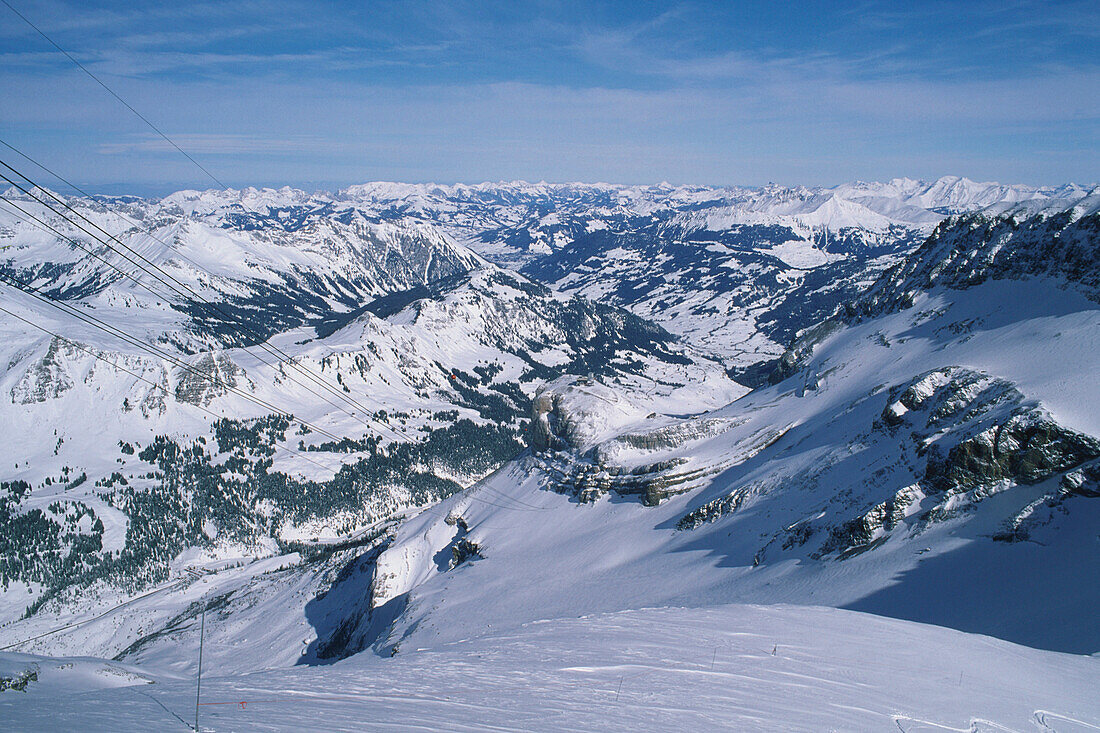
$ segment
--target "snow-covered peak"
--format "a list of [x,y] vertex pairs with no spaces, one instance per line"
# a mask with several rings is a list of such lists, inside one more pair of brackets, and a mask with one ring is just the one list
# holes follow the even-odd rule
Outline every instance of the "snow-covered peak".
[[181,213],[188,216],[211,216],[231,208],[236,208],[251,212],[258,212],[304,206],[322,206],[330,200],[326,195],[317,196],[298,189],[285,186],[279,189],[249,187],[242,189],[212,190],[182,190],[160,199],[158,209],[167,212]]

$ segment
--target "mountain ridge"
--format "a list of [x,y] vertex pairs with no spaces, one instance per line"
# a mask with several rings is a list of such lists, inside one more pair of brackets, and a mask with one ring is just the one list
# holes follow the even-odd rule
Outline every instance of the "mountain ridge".
[[[1092,529],[1100,507],[1100,408],[1096,394],[1098,218],[1095,194],[1073,186],[1065,199],[997,188],[997,203],[961,213],[931,212],[928,224],[827,229],[796,217],[845,201],[883,217],[860,202],[811,191],[755,191],[733,204],[668,203],[646,209],[673,187],[653,187],[613,215],[589,207],[616,194],[611,186],[571,191],[576,208],[541,209],[514,191],[503,200],[443,201],[437,213],[365,210],[287,193],[248,193],[244,203],[198,198],[130,212],[139,222],[172,222],[191,249],[224,242],[224,274],[172,269],[243,314],[268,314],[272,331],[263,342],[285,355],[268,362],[202,324],[207,315],[190,301],[149,298],[128,282],[106,280],[59,242],[15,226],[3,233],[26,250],[0,263],[85,313],[136,326],[187,366],[75,327],[18,293],[11,312],[62,334],[50,338],[15,320],[0,323],[0,419],[19,428],[8,443],[15,466],[0,473],[1,571],[0,638],[39,657],[0,657],[28,689],[32,667],[51,686],[56,654],[112,657],[125,678],[191,671],[204,612],[210,663],[234,674],[303,681],[333,661],[368,667],[393,655],[414,670],[439,650],[482,649],[477,639],[524,637],[543,623],[654,612],[654,618],[788,616],[797,626],[825,605],[857,626],[862,612],[919,647],[929,623],[1027,645],[1035,659],[1095,653],[1100,641],[1088,621],[1099,584]],[[313,281],[301,250],[337,269],[361,245],[390,278]],[[402,247],[426,257],[386,260],[392,239],[352,240],[341,250],[312,236],[339,229],[403,233]],[[328,402],[301,388],[299,366],[359,403]],[[74,266],[33,269],[17,264],[52,246]],[[956,203],[984,193],[944,181],[933,195]],[[311,300],[280,306],[270,282],[309,292]],[[905,180],[891,183],[899,207],[923,188]],[[446,273],[419,266],[438,251],[455,255]],[[774,202],[774,222],[732,220],[731,205],[754,218]],[[273,414],[248,395],[293,413]]]

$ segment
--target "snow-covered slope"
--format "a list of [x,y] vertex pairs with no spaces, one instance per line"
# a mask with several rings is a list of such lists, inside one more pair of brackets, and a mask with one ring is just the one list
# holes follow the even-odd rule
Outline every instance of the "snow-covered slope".
[[[535,451],[396,528],[392,537],[346,566],[359,568],[347,603],[287,618],[311,621],[313,646],[340,657],[370,648],[384,654],[477,636],[485,627],[507,628],[541,619],[668,605],[703,607],[735,601],[842,606],[948,626],[1051,649],[1090,653],[1100,648],[1090,617],[1100,571],[1093,533],[1100,489],[1100,409],[1094,353],[1100,346],[1100,307],[1079,290],[1081,267],[1004,271],[996,278],[931,282],[910,292],[902,308],[871,308],[902,272],[943,271],[944,243],[981,232],[965,219],[941,232],[878,283],[851,317],[806,332],[785,359],[779,381],[721,407],[690,413],[688,399],[664,401],[603,376],[554,380],[535,392],[529,440]],[[1056,234],[1073,250],[1097,251],[1095,238],[1078,238],[1096,223],[1086,217],[1059,221],[1039,219],[1014,226],[998,252],[1018,263],[1032,246]],[[176,635],[143,642],[139,660],[172,658]],[[72,635],[58,634],[34,643],[39,652],[70,648]],[[26,635],[50,626],[48,618],[11,627]],[[110,644],[95,653],[119,653]]]
[[[536,452],[400,529],[394,544],[379,557],[375,588],[376,608],[403,609],[395,625],[383,633],[366,618],[359,629],[361,644],[383,650],[422,645],[425,639],[458,640],[481,628],[545,617],[671,604],[703,606],[735,600],[848,606],[995,635],[1041,647],[1089,653],[1100,649],[1092,618],[1100,567],[1094,536],[1100,475],[1100,406],[1095,355],[1100,345],[1100,307],[1074,288],[1074,278],[1048,270],[968,286],[941,285],[915,295],[908,307],[860,322],[809,331],[784,379],[722,408],[688,418],[599,407],[608,397],[584,385],[557,383],[535,400]],[[457,573],[431,560],[447,549],[473,561]],[[933,243],[900,270],[911,269],[937,249]],[[1021,235],[1001,252],[1022,251],[1031,240]],[[478,504],[481,490],[504,507]]]
[[[17,724],[128,729],[190,716],[199,628],[205,614],[207,727],[232,729],[361,726],[608,728],[664,727],[664,721],[752,729],[1096,729],[1100,720],[1094,694],[1100,638],[1092,621],[1100,584],[1095,528],[1100,515],[1100,370],[1100,222],[1095,195],[1073,187],[1047,191],[952,182],[930,186],[902,180],[798,193],[757,190],[743,195],[786,220],[738,223],[707,202],[712,190],[594,186],[369,187],[340,194],[403,228],[429,226],[450,248],[463,210],[472,229],[525,207],[524,195],[576,199],[577,211],[617,198],[637,208],[617,221],[592,214],[583,231],[525,267],[554,289],[471,256],[459,271],[297,316],[309,325],[279,326],[269,343],[355,401],[307,391],[289,358],[272,365],[193,326],[202,319],[111,282],[66,296],[83,311],[131,321],[192,369],[70,324],[20,295],[4,308],[67,334],[54,340],[20,321],[3,321],[0,422],[16,426],[0,506],[5,554],[0,646],[36,656],[1,656],[5,676],[28,691],[0,694],[0,704]],[[237,232],[277,204],[320,212],[320,200],[291,191],[179,195],[172,216]],[[890,220],[810,233],[809,211],[851,215],[856,204]],[[93,691],[45,711],[37,701],[69,689]],[[287,407],[303,425],[249,403],[245,394]],[[936,215],[926,224],[902,223],[901,205]],[[758,386],[751,392],[730,379],[726,366]],[[543,226],[563,226],[561,212],[545,210]],[[940,221],[948,209],[986,207]],[[728,338],[739,319],[746,338]]]
[[[7,535],[0,553],[4,578],[23,589],[2,619],[11,621],[33,602],[108,581],[138,588],[182,573],[177,555],[198,547],[193,563],[285,553],[290,543],[340,537],[403,507],[434,501],[479,478],[519,452],[531,395],[538,382],[564,373],[597,374],[636,394],[649,409],[700,408],[724,404],[746,390],[728,378],[717,361],[679,344],[667,332],[625,312],[583,300],[559,298],[541,286],[487,264],[477,270],[374,300],[362,308],[274,336],[265,345],[275,352],[230,348],[188,356],[162,344],[161,355],[148,353],[53,311],[23,294],[12,293],[2,330],[7,371],[0,379],[0,421],[12,428],[6,438],[2,517]],[[81,299],[82,311],[155,334],[156,323],[127,307],[97,307],[96,298]],[[31,324],[66,336],[54,338]]]
[[[704,730],[783,731],[857,730],[958,731],[1048,730],[1069,733],[1094,730],[1100,717],[1093,694],[1100,679],[1096,660],[1024,648],[994,639],[837,609],[788,606],[720,606],[706,609],[649,609],[562,619],[545,618],[516,629],[482,629],[477,638],[405,652],[390,660],[365,654],[332,666],[306,667],[229,677],[209,666],[203,678],[199,725],[204,730],[410,730],[666,730],[688,726]],[[132,687],[117,687],[122,675],[136,676],[129,666],[79,660],[0,656],[4,670],[38,676],[22,693],[0,693],[0,713],[13,729],[138,731],[181,728],[194,720],[194,683],[146,673]],[[100,691],[71,694],[96,684]]]

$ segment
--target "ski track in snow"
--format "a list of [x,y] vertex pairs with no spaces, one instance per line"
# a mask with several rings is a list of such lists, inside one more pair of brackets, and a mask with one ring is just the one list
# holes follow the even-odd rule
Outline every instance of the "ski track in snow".
[[[853,730],[956,731],[1029,730],[1085,731],[1100,725],[1100,704],[1092,694],[1100,683],[1100,660],[1016,647],[1010,643],[929,626],[823,607],[735,606],[651,609],[535,622],[507,632],[488,631],[478,638],[407,652],[389,660],[366,653],[332,666],[267,671],[235,678],[220,678],[214,666],[204,675],[200,723],[204,730],[216,731],[413,729],[486,730],[656,730],[680,728],[811,731],[827,729]],[[193,682],[159,679],[139,689],[109,689],[56,698],[48,680],[22,694],[0,695],[0,713],[13,729],[172,730],[171,712],[190,722],[195,707]]]

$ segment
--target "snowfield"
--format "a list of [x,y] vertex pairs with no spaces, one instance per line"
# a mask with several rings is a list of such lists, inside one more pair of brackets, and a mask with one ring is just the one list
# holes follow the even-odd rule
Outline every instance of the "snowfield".
[[[484,628],[473,638],[411,649],[389,660],[365,653],[336,664],[220,677],[216,664],[206,667],[198,722],[204,731],[362,730],[549,731],[716,729],[752,731],[955,731],[980,732],[1037,730],[1082,733],[1100,728],[1100,660],[1031,649],[987,637],[849,611],[821,607],[726,605],[708,608],[652,608],[570,618],[542,619],[514,628]],[[22,692],[0,693],[0,712],[8,730],[113,731],[182,730],[194,720],[194,682],[157,676],[112,663],[9,655],[0,656],[4,670],[38,669],[40,679]],[[139,683],[119,688],[120,678]]]

